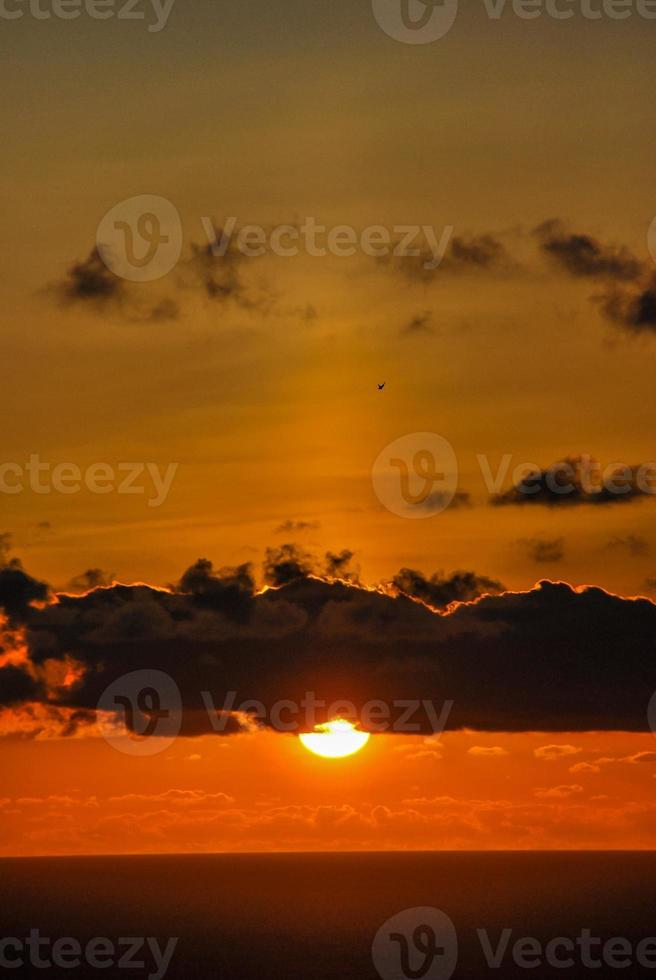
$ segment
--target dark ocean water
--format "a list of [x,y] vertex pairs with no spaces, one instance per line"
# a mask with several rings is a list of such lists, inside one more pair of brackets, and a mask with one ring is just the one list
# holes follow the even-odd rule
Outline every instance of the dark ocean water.
[[[222,978],[229,980],[375,980],[379,975],[372,959],[372,941],[384,922],[406,909],[432,907],[443,911],[453,923],[458,942],[456,971],[444,956],[418,953],[412,933],[423,915],[408,912],[391,931],[407,928],[411,968],[417,976],[429,961],[428,980],[523,977],[656,977],[656,970],[635,963],[635,949],[641,940],[656,935],[656,855],[631,853],[397,853],[385,854],[164,856],[15,860],[0,860],[0,931],[3,937],[26,937],[32,928],[47,938],[73,937],[83,944],[92,938],[155,937],[163,948],[168,937],[180,937],[166,976],[172,980]],[[514,964],[510,951],[499,969],[489,969],[475,930],[485,928],[494,947],[503,929],[513,930],[508,949],[521,937],[534,937],[544,943],[561,936],[575,939],[586,928],[604,941],[618,936],[633,947],[632,965],[621,969],[607,964],[594,970],[586,966],[521,968]],[[42,969],[27,965],[0,973],[9,977],[143,977],[154,974],[153,957],[148,952],[143,969],[88,966]],[[385,930],[377,960],[386,980],[405,976],[394,964],[403,940],[387,941]],[[450,936],[440,933],[440,945],[453,957]]]

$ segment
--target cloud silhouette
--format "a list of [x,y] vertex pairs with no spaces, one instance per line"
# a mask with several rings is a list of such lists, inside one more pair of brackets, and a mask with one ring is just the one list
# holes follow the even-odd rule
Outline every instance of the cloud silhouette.
[[521,539],[517,543],[531,559],[538,563],[555,563],[561,561],[564,557],[564,537],[549,539],[538,537]]
[[150,293],[144,296],[135,285],[116,276],[105,264],[97,247],[93,247],[85,260],[75,262],[70,265],[64,278],[50,287],[48,291],[64,306],[88,307],[98,314],[114,315],[131,322],[160,322],[177,319],[179,315],[179,305],[169,297],[153,298]]
[[597,462],[589,456],[567,458],[543,470],[537,469],[530,471],[510,489],[492,496],[490,502],[494,506],[546,506],[550,507],[597,506],[627,503],[647,497],[653,498],[656,491],[656,465],[652,463],[628,466],[612,466],[603,471]]
[[573,276],[579,278],[607,279],[624,282],[633,282],[640,278],[644,266],[627,247],[606,245],[587,234],[569,232],[562,221],[555,219],[541,224],[534,232],[543,253],[552,259],[555,264]]
[[[303,557],[285,548],[267,556],[265,566],[285,583],[259,592],[249,566],[215,570],[210,562],[202,559],[185,572],[177,586],[164,589],[142,585],[99,588],[82,595],[59,595],[45,602],[47,588],[16,567],[8,570],[13,586],[0,591],[2,605],[25,651],[24,659],[0,668],[2,703],[35,714],[61,713],[69,729],[91,716],[108,684],[135,670],[165,671],[179,685],[184,705],[183,734],[196,735],[214,731],[201,692],[210,692],[214,703],[221,706],[233,691],[239,702],[255,698],[268,708],[285,698],[300,704],[309,690],[328,705],[347,697],[359,711],[374,698],[392,706],[406,700],[453,703],[447,727],[495,731],[647,730],[647,704],[656,684],[653,638],[656,633],[656,605],[646,599],[624,599],[595,588],[575,589],[566,584],[544,581],[527,592],[470,597],[490,582],[471,573],[427,577],[403,569],[389,587],[373,588],[309,575]],[[428,716],[417,721],[427,734],[433,730]],[[244,722],[235,716],[225,735]]]

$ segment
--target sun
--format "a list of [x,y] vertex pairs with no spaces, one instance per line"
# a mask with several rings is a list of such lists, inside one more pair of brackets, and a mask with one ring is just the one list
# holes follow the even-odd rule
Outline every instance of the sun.
[[367,743],[370,737],[369,733],[358,731],[353,724],[343,719],[339,718],[329,722],[315,726],[315,732],[300,734],[299,738],[304,747],[315,754],[325,758],[335,759],[350,756],[361,750]]

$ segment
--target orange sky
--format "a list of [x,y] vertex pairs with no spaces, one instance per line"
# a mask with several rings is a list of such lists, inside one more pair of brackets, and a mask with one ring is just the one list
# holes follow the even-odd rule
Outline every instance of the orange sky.
[[323,760],[307,752],[295,737],[267,734],[224,738],[183,739],[160,755],[145,759],[124,757],[98,739],[2,744],[3,855],[140,852],[362,849],[537,849],[654,848],[654,740],[652,734],[523,735],[447,734],[439,740],[378,734],[358,755],[342,760]]
[[[16,20],[0,80],[7,95],[4,155],[9,176],[0,192],[7,252],[0,292],[0,335],[6,415],[0,464],[23,468],[34,453],[53,466],[152,466],[173,476],[161,506],[148,506],[148,494],[0,492],[0,559],[18,559],[31,576],[57,590],[84,591],[86,570],[96,570],[97,581],[170,585],[201,556],[220,567],[259,562],[266,549],[293,542],[314,556],[347,548],[366,588],[390,581],[403,567],[429,576],[463,569],[512,591],[529,590],[539,579],[598,586],[621,597],[656,595],[656,543],[653,494],[610,504],[492,506],[478,457],[496,467],[527,463],[542,468],[581,454],[634,467],[656,459],[653,419],[655,322],[631,324],[626,303],[655,287],[647,234],[654,217],[652,107],[643,82],[654,65],[651,21],[490,20],[470,4],[447,37],[430,46],[402,45],[383,34],[366,3],[273,0],[258,7],[179,0],[166,29],[156,35],[122,22]],[[653,848],[654,739],[650,733],[553,733],[447,734],[438,742],[379,734],[354,758],[330,763],[309,755],[294,738],[266,733],[185,739],[149,759],[123,757],[97,737],[0,737],[2,854],[334,848]],[[434,275],[358,253],[350,258],[266,255],[236,263],[237,287],[212,296],[196,246],[207,246],[203,218],[221,226],[229,216],[268,228],[313,217],[324,225],[446,228],[466,247],[492,240],[503,260],[459,262],[453,251]],[[120,284],[119,300],[71,294],[74,264],[87,262],[105,213],[139,194],[165,197],[182,217],[182,259],[168,275],[154,283]],[[460,503],[424,520],[404,520],[382,503],[372,485],[372,466],[383,449],[407,434],[429,432],[447,439],[457,456]],[[599,252],[593,266],[573,267],[572,250],[581,235]],[[559,219],[568,254],[534,230],[547,219]],[[552,760],[535,755],[550,744],[571,747]]]

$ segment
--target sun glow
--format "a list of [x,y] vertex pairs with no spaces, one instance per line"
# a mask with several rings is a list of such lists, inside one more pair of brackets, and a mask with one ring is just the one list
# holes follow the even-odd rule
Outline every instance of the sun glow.
[[370,737],[369,733],[358,731],[353,724],[340,718],[315,726],[315,732],[300,734],[299,738],[304,747],[315,754],[325,758],[343,758],[354,754],[361,750],[367,743]]

